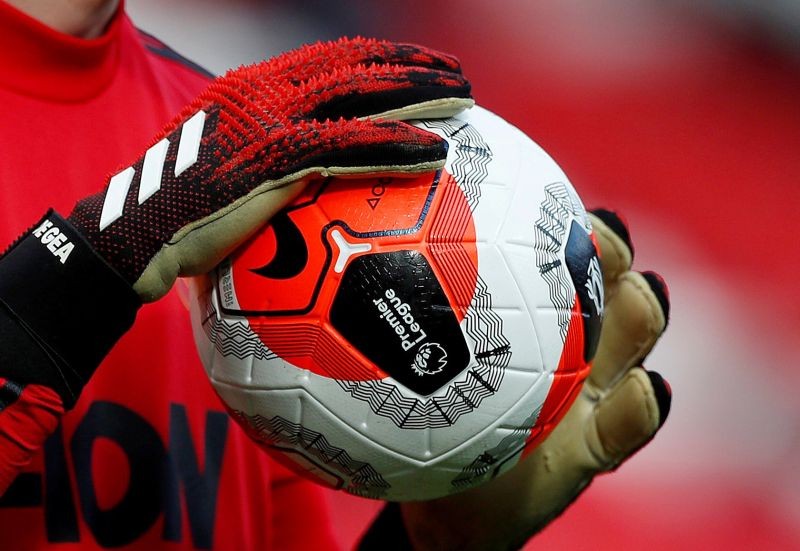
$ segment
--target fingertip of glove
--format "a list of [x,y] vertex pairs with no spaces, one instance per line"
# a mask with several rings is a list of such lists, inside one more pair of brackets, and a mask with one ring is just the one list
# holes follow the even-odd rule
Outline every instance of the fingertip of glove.
[[390,59],[395,63],[410,64],[449,71],[456,73],[462,73],[461,66],[459,59],[453,55],[413,43],[402,43],[386,42],[387,46],[394,54]]
[[646,371],[654,391],[655,398],[659,409],[659,421],[658,428],[662,427],[668,416],[671,408],[672,392],[669,384],[658,372],[650,371]]
[[[318,103],[307,112],[308,117],[317,120],[366,117],[399,118],[395,113],[407,113],[417,107],[439,102],[466,100],[472,100],[471,85],[462,75],[428,69],[394,66],[371,66],[362,71],[357,68],[345,68],[304,83],[301,94],[319,99]],[[359,85],[365,87],[371,78],[381,84],[359,90]],[[424,118],[427,112],[421,111],[413,118]],[[376,76],[377,72],[384,72],[387,76]],[[326,90],[325,95],[320,95],[319,90]]]
[[340,123],[340,136],[337,149],[327,151],[334,158],[326,158],[320,154],[313,157],[313,163],[320,166],[330,166],[349,167],[356,170],[344,170],[343,173],[367,172],[384,172],[389,168],[391,172],[406,173],[426,172],[439,169],[443,166],[447,157],[448,143],[438,135],[399,121],[347,120]]
[[664,279],[658,274],[652,271],[640,272],[656,297],[662,310],[665,321],[665,328],[669,324],[670,314],[670,306],[669,289]]
[[631,259],[633,259],[635,252],[628,227],[628,225],[624,218],[614,211],[602,208],[599,208],[588,211],[598,218],[604,223],[621,239],[625,242],[631,253]]

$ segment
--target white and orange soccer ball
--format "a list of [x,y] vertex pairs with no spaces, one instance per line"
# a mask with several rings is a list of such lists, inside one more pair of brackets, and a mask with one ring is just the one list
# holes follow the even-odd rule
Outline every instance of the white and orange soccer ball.
[[449,143],[448,160],[442,172],[411,178],[320,179],[246,245],[193,287],[192,318],[198,350],[211,382],[228,409],[253,439],[300,471],[328,485],[357,495],[392,500],[430,499],[472,487],[508,469],[542,440],[566,411],[587,374],[600,332],[603,286],[596,249],[585,209],[564,173],[546,153],[519,130],[485,109],[476,107],[451,119],[419,121],[417,125],[443,136]]

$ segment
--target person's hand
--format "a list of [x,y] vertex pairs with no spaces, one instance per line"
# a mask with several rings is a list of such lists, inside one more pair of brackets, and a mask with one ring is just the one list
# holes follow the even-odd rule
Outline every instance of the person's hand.
[[108,190],[79,202],[68,219],[92,245],[134,288],[143,301],[152,301],[164,295],[178,276],[207,272],[299,191],[305,176],[423,172],[442,167],[447,147],[441,138],[396,120],[451,115],[472,104],[470,88],[454,58],[422,47],[363,39],[346,39],[307,46],[261,63],[233,70],[217,80],[162,131],[144,156],[112,178]]
[[51,211],[0,258],[0,308],[21,332],[20,340],[32,340],[51,365],[29,366],[25,357],[8,359],[1,375],[20,384],[39,384],[56,390],[67,408],[73,404],[85,382],[116,340],[129,328],[141,303],[155,300],[167,293],[178,277],[207,272],[299,193],[308,177],[386,173],[401,175],[436,170],[444,165],[447,149],[444,139],[398,120],[451,115],[473,104],[469,86],[455,57],[417,46],[364,39],[344,39],[305,47],[258,64],[238,68],[217,79],[154,138],[139,159],[115,172],[102,192],[79,201],[67,220]]
[[666,328],[669,315],[668,291],[661,278],[653,273],[631,271],[632,248],[627,229],[618,216],[607,210],[597,210],[592,219],[600,250],[605,286],[605,313],[600,340],[590,375],[569,411],[543,443],[509,472],[482,486],[456,495],[428,502],[402,504],[402,513],[408,536],[415,549],[503,550],[517,548],[561,513],[586,488],[596,475],[613,470],[652,439],[665,420],[670,407],[671,391],[659,374],[644,370],[642,363]]

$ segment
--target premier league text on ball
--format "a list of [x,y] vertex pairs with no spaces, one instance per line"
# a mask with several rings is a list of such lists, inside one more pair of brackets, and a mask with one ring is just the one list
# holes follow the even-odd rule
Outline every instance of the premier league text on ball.
[[200,356],[212,383],[228,410],[254,440],[294,469],[326,485],[363,496],[393,500],[431,499],[467,489],[500,475],[536,447],[566,412],[587,374],[599,336],[604,290],[595,246],[585,210],[567,177],[544,151],[520,131],[488,111],[476,107],[452,119],[418,121],[417,125],[444,137],[450,146],[444,170],[412,178],[319,179],[262,231],[207,277],[196,280],[191,302],[193,326]]

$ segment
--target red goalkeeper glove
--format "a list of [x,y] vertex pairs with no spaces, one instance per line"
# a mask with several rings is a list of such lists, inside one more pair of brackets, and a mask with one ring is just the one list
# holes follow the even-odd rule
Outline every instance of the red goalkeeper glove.
[[[470,88],[454,58],[422,47],[361,39],[343,39],[335,42],[308,46],[255,65],[238,68],[217,79],[153,140],[140,158],[111,177],[105,191],[79,201],[67,220],[51,211],[0,258],[0,313],[8,320],[5,339],[20,344],[17,352],[0,352],[0,376],[25,384],[38,384],[54,389],[69,408],[107,351],[132,324],[139,304],[164,296],[178,276],[201,273],[213,267],[299,192],[306,177],[317,175],[355,175],[363,173],[412,173],[437,169],[445,163],[446,143],[438,137],[396,120],[449,115],[471,105]],[[34,355],[47,361],[32,361]]]

